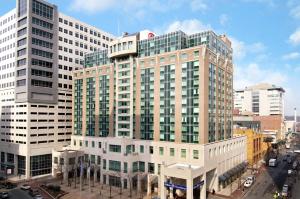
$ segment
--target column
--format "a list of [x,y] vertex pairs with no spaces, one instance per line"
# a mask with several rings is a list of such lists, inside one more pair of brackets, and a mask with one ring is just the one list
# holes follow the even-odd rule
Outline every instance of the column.
[[101,171],[102,171],[102,166],[101,168],[102,165],[99,166],[100,176],[100,184],[104,184],[103,181],[103,175]]
[[204,173],[201,178],[201,181],[204,180],[204,184],[201,186],[200,191],[200,199],[206,199],[206,188],[207,182],[206,184],[207,180],[206,177],[206,173]]
[[140,192],[141,190],[141,177],[139,173],[137,176],[137,191]]
[[124,188],[124,179],[120,174],[119,178],[120,176],[120,180],[122,191]]
[[14,165],[15,165],[13,173],[15,175],[19,174],[18,173],[18,165],[17,167],[18,164],[17,163],[18,155],[15,155],[14,153]]
[[188,179],[186,180],[186,184],[187,190],[186,191],[187,199],[193,199],[193,178]]
[[30,179],[31,176],[30,171],[30,155],[27,155],[25,161],[26,162],[25,165],[26,163],[25,169],[26,173],[25,171],[26,179]]
[[[170,199],[174,199],[173,191],[173,187],[170,187],[170,191],[169,195]],[[170,182],[172,185],[172,178],[170,178]]]
[[151,188],[151,177],[149,173],[147,176],[147,196],[150,196],[152,191]]
[[159,183],[160,187],[160,195],[161,197],[159,198],[164,199],[166,198],[166,191],[164,183],[165,183],[165,176],[166,175],[162,174],[160,176],[160,185]]
[[94,187],[95,185],[95,184],[97,180],[97,165],[94,165]]
[[68,169],[67,165],[63,165],[64,169],[63,170],[63,179],[64,183],[68,183]]

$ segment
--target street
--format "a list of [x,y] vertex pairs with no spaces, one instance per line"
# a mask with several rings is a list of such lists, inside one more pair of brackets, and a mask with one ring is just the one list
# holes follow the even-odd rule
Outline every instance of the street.
[[[296,199],[300,198],[300,183],[298,179],[296,179],[300,177],[292,176],[294,177],[288,176],[287,170],[292,168],[292,166],[285,161],[283,161],[283,157],[286,153],[287,149],[282,149],[281,151],[280,149],[280,154],[278,159],[279,163],[276,167],[270,167],[266,166],[262,173],[257,178],[255,183],[247,192],[244,196],[243,198],[246,199],[261,199],[259,198],[268,199],[272,199],[274,194],[276,190],[280,193],[281,193],[283,185],[284,185],[286,181],[294,182],[293,183],[292,196],[290,197]],[[294,146],[296,151],[300,149],[300,145],[299,144]]]
[[32,199],[32,198],[28,193],[28,192],[18,189],[14,189],[8,192],[9,194],[9,199]]

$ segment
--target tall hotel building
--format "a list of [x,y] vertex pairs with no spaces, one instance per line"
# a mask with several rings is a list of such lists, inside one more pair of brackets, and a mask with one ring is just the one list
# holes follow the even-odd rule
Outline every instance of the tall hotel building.
[[24,175],[28,178],[52,173],[52,148],[60,147],[70,144],[72,129],[72,71],[83,67],[84,54],[102,49],[106,49],[113,36],[98,29],[63,14],[59,13],[56,6],[41,0],[17,0],[15,9],[0,17],[0,93],[1,125],[0,132],[1,170],[7,168],[15,175]]
[[[158,36],[146,31],[134,34],[127,34],[109,43],[109,49],[85,55],[85,65],[84,69],[73,72],[73,132],[71,145],[62,150],[53,150],[53,176],[62,171],[66,180],[70,170],[83,159],[93,165],[94,179],[106,184],[111,184],[125,188],[134,187],[140,190],[147,190],[149,195],[157,187],[162,198],[166,198],[167,190],[183,189],[186,193],[186,198],[205,198],[206,190],[222,191],[228,182],[245,169],[246,154],[245,137],[232,137],[233,76],[232,52],[231,43],[225,35],[218,36],[211,31],[188,35],[181,31]],[[174,192],[169,191],[171,198]],[[61,171],[61,163],[64,167]]]

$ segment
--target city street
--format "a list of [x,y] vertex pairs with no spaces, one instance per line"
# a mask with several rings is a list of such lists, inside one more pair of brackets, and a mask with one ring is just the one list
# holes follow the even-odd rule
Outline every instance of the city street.
[[[300,198],[300,190],[296,188],[300,186],[299,180],[295,177],[289,177],[287,173],[288,169],[292,168],[291,167],[286,161],[283,161],[283,155],[286,154],[286,149],[284,149],[280,151],[279,159],[279,164],[275,167],[265,167],[265,168],[259,177],[257,177],[256,183],[250,188],[244,196],[243,198],[246,199],[256,199],[260,198],[269,199],[273,198],[273,195],[277,190],[280,194],[283,186],[286,181],[294,182],[297,180],[297,181],[293,186],[292,193],[292,197],[290,198],[296,198],[294,199]],[[294,150],[300,149],[299,144],[295,146]]]
[[28,193],[28,192],[18,189],[14,189],[8,192],[9,194],[9,199],[32,199],[32,198]]

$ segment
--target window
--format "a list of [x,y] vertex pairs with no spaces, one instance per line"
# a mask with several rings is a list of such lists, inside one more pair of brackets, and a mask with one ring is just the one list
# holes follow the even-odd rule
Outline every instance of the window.
[[26,35],[27,28],[24,28],[18,31],[18,37],[23,36],[25,33]]
[[121,153],[121,145],[109,145],[109,150],[110,152],[114,152]]
[[[33,17],[32,19],[32,23],[42,27],[45,28],[49,29],[50,30],[54,29],[53,28],[53,24],[47,22],[37,18]],[[59,29],[61,29],[60,27]]]
[[186,149],[181,149],[181,158],[186,158]]
[[17,46],[19,47],[25,45],[27,40],[25,37],[24,39],[22,39],[17,42]]
[[132,165],[132,172],[137,172],[138,170],[138,162],[133,162]]
[[18,57],[22,56],[26,54],[26,48],[25,48],[23,49],[22,49],[18,51],[17,50],[17,55]]
[[155,171],[155,167],[154,163],[148,163],[148,173],[154,174]]
[[150,146],[149,149],[149,153],[152,154],[153,154],[154,150],[153,151],[153,146]]
[[193,150],[193,159],[199,159],[199,151],[197,150]]
[[101,142],[98,142],[98,148],[101,148]]
[[19,5],[18,13],[19,18],[20,17],[26,14],[27,10],[27,0],[19,0],[19,4],[18,7]]
[[194,51],[194,57],[197,58],[199,57],[199,51]]
[[106,170],[106,159],[103,159],[103,169]]
[[140,161],[139,164],[139,171],[141,172],[145,172],[145,162]]
[[121,163],[122,162],[118,161],[109,160],[109,170],[112,171],[121,171]]
[[159,155],[164,155],[164,148],[163,147],[159,147]]
[[140,145],[140,153],[144,153],[144,145]]
[[32,8],[32,12],[38,15],[46,18],[52,20],[53,18],[53,8],[49,6],[35,0],[33,0]]
[[175,155],[175,149],[174,148],[170,148],[170,156],[174,157]]
[[126,162],[125,161],[123,166],[124,166],[123,170],[124,168],[123,172],[126,173],[128,172],[128,163]]
[[20,80],[17,80],[17,87],[24,86],[26,85],[26,80],[24,79]]
[[18,21],[18,27],[19,27],[26,24],[27,22],[27,18],[24,18]]

